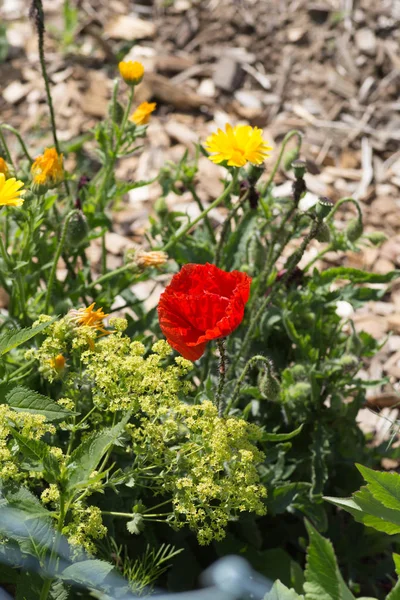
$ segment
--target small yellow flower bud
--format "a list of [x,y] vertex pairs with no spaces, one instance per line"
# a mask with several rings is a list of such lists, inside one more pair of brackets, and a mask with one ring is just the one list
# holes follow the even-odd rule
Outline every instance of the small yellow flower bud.
[[144,68],[142,64],[136,61],[135,62],[129,61],[121,61],[118,66],[119,70],[121,76],[128,85],[133,86],[138,84],[142,80],[144,73]]
[[60,373],[64,370],[66,362],[65,358],[62,354],[58,354],[57,356],[51,359],[50,360],[50,366],[54,369],[59,373]]

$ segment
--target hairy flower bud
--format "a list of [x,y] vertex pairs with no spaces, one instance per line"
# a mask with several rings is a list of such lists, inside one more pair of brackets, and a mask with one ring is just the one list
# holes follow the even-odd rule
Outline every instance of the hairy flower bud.
[[79,245],[86,237],[88,233],[88,226],[86,218],[82,211],[78,211],[73,214],[69,221],[67,228],[67,234],[66,241],[68,246],[73,247]]
[[351,371],[356,368],[359,364],[359,360],[355,355],[349,354],[345,354],[338,361],[345,371]]
[[310,396],[311,392],[311,384],[305,381],[301,381],[291,386],[290,385],[286,392],[286,399],[295,402],[301,400],[306,400]]
[[124,110],[121,104],[116,100],[114,101],[116,102],[111,103],[109,107],[109,115],[113,122],[119,125],[122,123],[123,116],[124,114]]
[[320,222],[320,223],[315,236],[315,239],[320,242],[323,243],[329,242],[331,238],[330,230],[328,226],[324,221]]
[[293,163],[298,159],[299,155],[299,149],[296,145],[296,147],[286,152],[283,157],[283,164],[284,168],[288,171],[293,168]]
[[348,239],[350,242],[354,242],[358,239],[359,239],[363,232],[363,225],[360,219],[356,218],[350,220],[347,226],[346,231],[346,235]]
[[280,384],[276,376],[272,373],[267,370],[260,380],[259,388],[261,393],[265,399],[272,401],[277,400],[279,395],[280,389]]
[[166,216],[168,212],[168,207],[164,196],[160,196],[156,201],[154,205],[154,208],[157,214],[161,217]]

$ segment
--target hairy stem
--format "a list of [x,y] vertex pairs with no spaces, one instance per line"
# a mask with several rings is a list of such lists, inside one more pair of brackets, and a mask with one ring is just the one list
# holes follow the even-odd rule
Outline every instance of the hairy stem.
[[221,338],[216,340],[217,345],[219,352],[219,381],[216,396],[216,404],[218,411],[218,416],[222,417],[224,410],[224,404],[222,400],[222,394],[225,383],[226,375],[226,368],[227,360],[225,348],[225,339]]
[[235,404],[240,392],[241,387],[246,376],[251,367],[258,362],[262,362],[267,366],[268,374],[271,374],[272,368],[272,361],[266,357],[259,355],[255,355],[247,362],[241,374],[238,379],[235,387],[232,393],[232,395],[226,407],[225,412],[226,416]]
[[282,142],[280,152],[276,162],[272,170],[269,178],[266,183],[260,191],[262,197],[267,193],[270,186],[278,170],[282,160],[287,144],[293,137],[297,136],[297,148],[299,152],[301,147],[302,141],[302,136],[301,132],[297,130],[294,130],[287,133]]
[[243,196],[240,200],[231,210],[228,214],[223,224],[218,244],[216,249],[214,263],[218,267],[221,259],[222,250],[228,233],[231,219],[235,216],[239,209],[247,200],[249,193],[247,189]]

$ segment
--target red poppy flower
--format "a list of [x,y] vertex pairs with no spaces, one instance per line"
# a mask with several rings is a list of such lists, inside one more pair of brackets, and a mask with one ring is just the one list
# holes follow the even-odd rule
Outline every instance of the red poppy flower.
[[208,341],[227,336],[237,328],[243,319],[245,305],[249,298],[251,279],[247,274],[238,271],[226,272],[208,263],[204,265],[194,264],[187,264],[173,278],[161,296],[158,307],[158,311],[160,326],[169,344],[185,358],[194,361],[201,357]]

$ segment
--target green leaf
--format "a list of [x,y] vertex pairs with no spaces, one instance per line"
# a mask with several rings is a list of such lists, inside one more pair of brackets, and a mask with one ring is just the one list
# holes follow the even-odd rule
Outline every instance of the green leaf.
[[128,415],[120,423],[111,428],[105,429],[99,433],[94,433],[84,440],[74,451],[71,455],[67,464],[67,468],[68,472],[66,489],[69,491],[85,485],[90,477],[91,473],[95,470],[102,458],[117,440],[129,419],[130,415]]
[[298,595],[293,589],[289,589],[278,580],[274,584],[270,592],[264,596],[264,600],[304,600],[304,595]]
[[108,574],[114,569],[113,565],[97,559],[93,559],[75,563],[69,566],[61,572],[61,577],[62,579],[94,587],[98,586],[103,583]]
[[400,554],[394,553],[392,555],[395,565],[396,574],[399,576],[400,576]]
[[328,269],[318,275],[319,279],[323,285],[338,279],[345,279],[350,280],[353,284],[364,283],[387,283],[399,277],[400,277],[400,270],[394,270],[384,274],[372,273],[354,268],[348,267],[333,267],[335,268]]
[[11,431],[14,438],[17,442],[19,448],[22,453],[33,465],[41,467],[43,466],[43,460],[45,456],[49,453],[49,446],[45,443],[40,440],[36,440],[30,439],[20,433],[14,429],[10,427],[10,431]]
[[355,464],[357,468],[368,483],[368,489],[375,499],[379,500],[385,507],[400,511],[400,475],[397,473],[382,472],[373,470],[358,464]]
[[37,600],[40,596],[41,590],[43,586],[43,579],[36,573],[30,573],[22,570],[18,577],[16,593],[15,600]]
[[400,600],[400,582],[398,581],[395,586],[386,597],[386,600]]
[[299,427],[291,432],[287,433],[263,433],[262,440],[262,441],[275,442],[280,442],[287,441],[293,438],[299,434],[302,431],[303,425],[300,425]]
[[354,600],[354,597],[346,585],[340,573],[333,548],[331,542],[319,534],[307,520],[306,527],[309,535],[310,543],[307,553],[307,564],[305,574],[305,580],[304,588],[306,595],[306,600]]
[[74,413],[63,408],[49,398],[36,392],[22,386],[17,386],[8,392],[6,399],[7,403],[15,410],[19,412],[27,412],[33,414],[40,414],[45,416],[48,421],[54,421],[64,419],[76,413]]
[[58,318],[54,316],[54,318],[46,322],[31,328],[27,328],[19,330],[11,329],[4,332],[0,335],[0,356],[1,356],[29,340],[39,333],[46,329],[50,325]]

